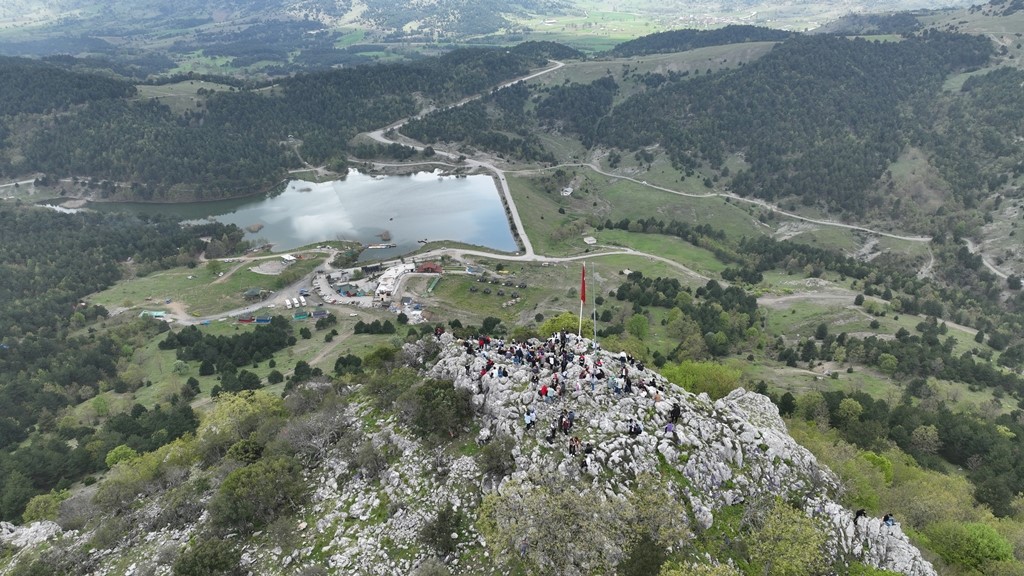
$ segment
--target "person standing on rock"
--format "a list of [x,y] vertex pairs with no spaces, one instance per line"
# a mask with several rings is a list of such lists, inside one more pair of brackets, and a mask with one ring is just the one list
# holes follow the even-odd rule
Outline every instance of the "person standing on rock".
[[679,402],[675,402],[670,412],[670,421],[672,424],[676,424],[681,415],[681,409],[678,403]]

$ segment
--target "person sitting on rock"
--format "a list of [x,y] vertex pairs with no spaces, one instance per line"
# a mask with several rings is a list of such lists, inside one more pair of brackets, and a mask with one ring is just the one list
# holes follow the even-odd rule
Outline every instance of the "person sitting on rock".
[[854,522],[856,525],[862,517],[866,517],[866,510],[862,508],[855,511]]
[[896,521],[891,513],[886,513],[883,518],[883,524],[889,527],[893,527],[896,525]]

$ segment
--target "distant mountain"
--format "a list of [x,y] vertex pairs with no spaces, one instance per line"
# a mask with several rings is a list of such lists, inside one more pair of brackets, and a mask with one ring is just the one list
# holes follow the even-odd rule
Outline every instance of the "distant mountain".
[[[194,34],[215,34],[239,31],[237,27],[274,21],[302,21],[321,29],[337,29],[341,26],[360,28],[372,32],[377,38],[431,41],[455,41],[481,35],[527,31],[524,20],[568,15],[586,17],[596,10],[578,0],[406,0],[395,2],[384,0],[189,0],[170,2],[163,0],[138,0],[130,2],[115,0],[9,0],[0,4],[0,40],[6,35],[12,39],[31,29],[35,38],[56,34],[62,38],[119,38],[124,45],[166,43],[168,39],[189,42]],[[821,3],[799,0],[782,7],[759,0],[737,0],[718,3],[713,6],[679,0],[660,2],[649,0],[631,0],[597,12],[646,18],[658,27],[678,28],[683,27],[715,28],[727,23],[756,23],[777,27],[789,21],[802,30],[846,15],[936,8],[933,2],[914,0],[879,0],[856,3]],[[0,53],[21,54],[33,38],[21,37],[21,43],[0,43]],[[60,42],[49,47],[51,53],[74,51]],[[947,6],[968,6],[966,0],[948,0]]]

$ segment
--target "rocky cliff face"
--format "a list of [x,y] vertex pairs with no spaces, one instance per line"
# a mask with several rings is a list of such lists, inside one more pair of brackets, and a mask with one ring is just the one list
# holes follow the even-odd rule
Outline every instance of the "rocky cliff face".
[[[447,456],[414,440],[397,417],[369,417],[369,407],[350,406],[344,417],[360,429],[389,463],[374,476],[334,451],[308,474],[312,497],[283,542],[280,529],[257,533],[243,543],[243,567],[255,574],[293,574],[317,566],[345,574],[410,574],[433,553],[423,547],[420,532],[442,507],[450,506],[473,520],[480,495],[513,483],[520,486],[541,478],[563,478],[611,496],[630,492],[637,477],[645,474],[674,475],[694,530],[711,528],[724,507],[775,498],[804,503],[805,514],[823,519],[830,532],[828,549],[834,559],[847,559],[912,576],[929,576],[936,573],[898,528],[884,526],[879,519],[863,518],[855,525],[853,514],[832,500],[838,486],[833,476],[789,436],[775,406],[762,395],[738,389],[718,402],[686,392],[650,370],[605,351],[590,351],[590,341],[568,338],[575,361],[556,377],[565,384],[560,395],[553,370],[541,369],[538,373],[497,353],[496,346],[484,351],[471,350],[447,334],[428,347],[442,347],[436,358],[429,361],[426,343],[406,344],[402,356],[424,368],[426,377],[449,380],[472,392],[482,437],[506,434],[514,439],[515,471],[501,479],[486,475],[471,456]],[[204,527],[206,515],[185,527],[153,529],[92,553],[82,572],[96,574],[169,574],[172,561]],[[454,534],[455,546],[446,563],[453,574],[497,574],[481,537],[470,523]],[[0,524],[0,540],[25,555],[56,540],[84,543],[91,534],[62,533],[54,523],[22,527]],[[563,410],[575,413],[571,435],[555,434],[552,443],[545,438]],[[570,455],[565,442],[572,435],[593,446],[589,454]],[[164,504],[155,497],[138,512],[151,515]],[[607,377],[593,382],[580,374],[601,368]],[[553,388],[549,400],[543,401],[536,390],[544,383]],[[673,430],[666,429],[675,404],[680,410]],[[535,412],[537,424],[527,431],[524,417]],[[627,394],[621,375],[623,368],[634,386]],[[643,433],[630,433],[630,423],[640,423]]]

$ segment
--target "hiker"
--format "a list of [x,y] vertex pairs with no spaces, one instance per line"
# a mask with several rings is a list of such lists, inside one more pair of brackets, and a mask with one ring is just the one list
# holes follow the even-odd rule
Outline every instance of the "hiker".
[[891,513],[886,513],[883,518],[883,524],[889,527],[892,527],[896,525],[896,521]]
[[674,402],[670,414],[670,419],[671,423],[675,424],[678,420],[681,414],[681,409],[678,402]]
[[863,509],[859,509],[855,512],[854,523],[857,524],[862,517],[866,517],[866,510],[862,508]]
[[581,442],[577,436],[573,436],[568,443],[569,452],[570,456],[576,456],[579,450]]

